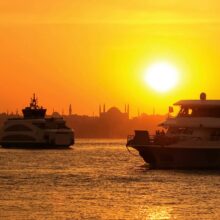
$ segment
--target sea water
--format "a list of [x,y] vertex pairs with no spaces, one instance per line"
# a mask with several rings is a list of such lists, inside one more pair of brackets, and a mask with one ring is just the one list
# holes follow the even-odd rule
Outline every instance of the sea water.
[[196,170],[185,171],[183,170],[150,170],[134,149],[130,155],[125,146],[126,140],[78,140],[72,149],[60,150],[38,150],[16,149],[6,149],[0,148],[0,219],[101,219],[220,219],[220,171]]

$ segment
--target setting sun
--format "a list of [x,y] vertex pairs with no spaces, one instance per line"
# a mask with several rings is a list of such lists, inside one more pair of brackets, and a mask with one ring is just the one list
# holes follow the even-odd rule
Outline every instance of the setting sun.
[[176,86],[178,82],[178,76],[179,74],[176,68],[168,63],[164,62],[158,62],[160,63],[155,63],[150,66],[146,69],[144,77],[145,77],[145,82],[153,89],[159,92],[166,92],[170,90]]

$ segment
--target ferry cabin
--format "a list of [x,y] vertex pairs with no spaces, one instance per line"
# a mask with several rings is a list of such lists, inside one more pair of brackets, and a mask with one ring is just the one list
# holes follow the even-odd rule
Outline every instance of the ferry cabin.
[[169,136],[180,136],[184,138],[192,138],[192,137],[204,140],[220,140],[220,100],[184,100],[176,103],[173,105],[180,106],[180,110],[175,118],[170,117],[164,122],[160,124],[162,126],[168,129],[166,134]]

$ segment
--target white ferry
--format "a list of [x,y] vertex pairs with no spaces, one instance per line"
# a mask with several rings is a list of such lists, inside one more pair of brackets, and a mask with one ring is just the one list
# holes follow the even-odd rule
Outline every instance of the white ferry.
[[151,168],[164,169],[216,169],[220,168],[220,100],[206,100],[206,94],[201,92],[200,100],[181,100],[173,105],[180,106],[180,111],[176,117],[168,117],[167,120],[159,125],[166,129],[166,132],[158,132],[153,137],[149,135],[148,131],[135,131],[135,135],[128,137],[127,145],[132,147],[139,151],[140,156],[149,164]]
[[68,147],[74,144],[74,134],[73,130],[67,127],[65,122],[62,117],[46,117],[46,111],[43,107],[39,107],[37,103],[37,99],[34,94],[33,98],[31,100],[30,105],[22,110],[23,114],[23,117],[13,118],[7,119],[4,124],[0,131],[0,144],[2,147],[9,148],[17,147],[26,148],[63,148]]

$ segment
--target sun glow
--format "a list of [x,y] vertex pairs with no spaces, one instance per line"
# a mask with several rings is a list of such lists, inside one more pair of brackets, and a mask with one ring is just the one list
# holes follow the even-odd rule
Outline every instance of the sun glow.
[[153,89],[161,93],[166,92],[172,89],[176,86],[177,86],[179,74],[176,68],[168,63],[164,62],[159,62],[161,63],[157,63],[153,64],[147,68],[144,75],[145,79],[145,82]]

